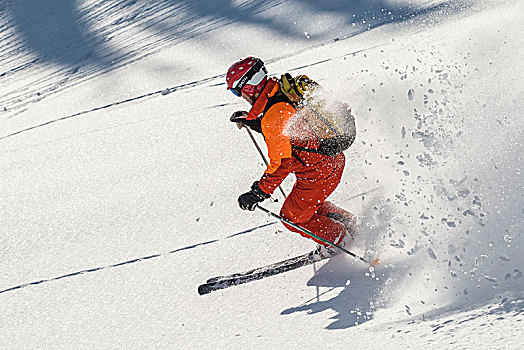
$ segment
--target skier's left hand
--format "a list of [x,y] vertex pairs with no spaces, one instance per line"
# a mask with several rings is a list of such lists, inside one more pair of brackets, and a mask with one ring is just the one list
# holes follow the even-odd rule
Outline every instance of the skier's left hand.
[[240,208],[244,210],[254,211],[257,204],[261,202],[270,197],[270,194],[265,193],[260,189],[258,185],[258,181],[255,181],[251,187],[251,191],[245,193],[239,196],[238,201]]

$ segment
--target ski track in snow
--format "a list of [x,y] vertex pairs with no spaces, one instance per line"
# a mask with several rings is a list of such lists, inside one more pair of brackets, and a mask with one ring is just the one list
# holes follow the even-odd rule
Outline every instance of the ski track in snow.
[[[0,291],[0,294],[17,290],[31,286],[35,286],[44,283],[61,280],[61,279],[79,276],[83,274],[96,272],[111,268],[120,267],[152,259],[163,257],[183,251],[214,243],[219,241],[219,239],[215,239],[204,242],[198,243],[170,251],[167,253],[161,254],[161,253],[133,259],[102,267],[96,267],[74,272],[51,278],[26,283],[5,289]],[[269,223],[228,236],[223,239],[227,239],[246,234],[273,224],[275,223]]]

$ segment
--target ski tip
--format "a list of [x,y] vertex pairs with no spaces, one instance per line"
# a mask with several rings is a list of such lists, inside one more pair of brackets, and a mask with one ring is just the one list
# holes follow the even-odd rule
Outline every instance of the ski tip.
[[377,258],[373,260],[370,265],[372,266],[370,267],[375,267],[380,264],[380,260]]
[[199,295],[202,295],[210,293],[212,291],[207,284],[203,284],[198,287],[198,291]]

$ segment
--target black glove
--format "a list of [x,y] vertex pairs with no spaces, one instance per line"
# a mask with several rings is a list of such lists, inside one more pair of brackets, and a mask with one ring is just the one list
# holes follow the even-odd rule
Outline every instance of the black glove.
[[240,208],[244,210],[254,211],[256,205],[266,199],[270,198],[270,194],[265,193],[260,189],[258,185],[258,181],[255,181],[251,187],[251,191],[245,193],[239,196],[238,201]]
[[261,121],[260,119],[248,120],[246,118],[248,114],[248,112],[244,111],[236,111],[238,112],[234,112],[230,118],[230,122],[235,122],[239,128],[242,128],[243,126],[247,126],[254,131],[261,133],[262,132],[261,127]]

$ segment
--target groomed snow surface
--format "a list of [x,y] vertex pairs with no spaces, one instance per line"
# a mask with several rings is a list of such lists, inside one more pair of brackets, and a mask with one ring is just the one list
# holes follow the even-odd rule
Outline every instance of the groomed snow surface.
[[[338,1],[302,0],[107,1],[5,0],[0,2],[0,285],[0,349],[405,349],[522,349],[524,345],[523,162],[524,59],[524,1],[412,1],[402,0]],[[309,252],[315,245],[259,211],[242,212],[235,201],[264,172],[264,165],[247,134],[228,121],[232,112],[249,108],[225,89],[224,74],[231,63],[250,54],[263,58],[271,74],[306,74],[353,108],[359,135],[349,151],[342,183],[329,199],[359,216],[359,232],[354,253],[382,259],[375,271],[346,255],[270,278],[200,296],[196,287],[211,277],[245,270]],[[283,199],[276,193],[277,201],[263,204],[277,213]],[[291,177],[282,186],[288,194],[294,182]]]

